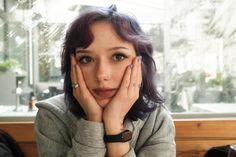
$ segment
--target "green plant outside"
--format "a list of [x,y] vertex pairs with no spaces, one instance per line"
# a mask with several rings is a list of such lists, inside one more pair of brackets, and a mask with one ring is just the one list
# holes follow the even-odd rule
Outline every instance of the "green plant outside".
[[7,71],[7,70],[12,68],[15,67],[19,66],[19,64],[17,60],[12,59],[8,59],[3,62],[0,62],[0,71],[4,72]]

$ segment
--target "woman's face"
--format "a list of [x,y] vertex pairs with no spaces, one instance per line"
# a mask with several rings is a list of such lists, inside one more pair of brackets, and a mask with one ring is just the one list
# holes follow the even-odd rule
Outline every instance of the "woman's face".
[[135,50],[133,44],[125,41],[120,38],[116,33],[112,25],[108,22],[98,22],[93,24],[90,28],[94,37],[93,42],[86,49],[78,48],[76,50],[76,58],[79,65],[82,71],[85,82],[89,91],[94,97],[99,105],[103,108],[105,107],[116,93],[119,88],[121,82],[125,71],[128,65],[132,64],[132,61],[136,56]]

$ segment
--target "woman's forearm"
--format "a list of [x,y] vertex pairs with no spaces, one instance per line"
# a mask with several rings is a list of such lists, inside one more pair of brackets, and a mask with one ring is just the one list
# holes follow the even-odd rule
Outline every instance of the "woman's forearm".
[[[121,157],[128,153],[130,149],[130,146],[128,141],[126,142],[116,142],[106,143],[107,151],[108,156],[111,157]],[[104,125],[105,127],[105,134],[108,135],[116,135],[122,132],[123,130],[123,124],[121,123],[117,123],[113,121],[114,122],[108,122],[106,121]]]

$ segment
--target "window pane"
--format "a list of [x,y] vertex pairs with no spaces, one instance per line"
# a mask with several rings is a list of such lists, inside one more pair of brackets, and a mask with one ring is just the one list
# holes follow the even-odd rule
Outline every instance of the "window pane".
[[218,113],[227,112],[236,112],[236,67],[234,64],[236,58],[235,51],[236,31],[235,18],[236,12],[235,8],[236,4],[235,1],[223,1],[221,0],[209,1],[183,0],[181,1],[175,0],[172,5],[171,14],[172,16],[169,25],[170,52],[165,52],[168,58],[165,64],[169,72],[166,76],[170,78],[168,82],[170,86],[166,92],[166,96],[170,96],[169,103],[173,112],[214,112]]

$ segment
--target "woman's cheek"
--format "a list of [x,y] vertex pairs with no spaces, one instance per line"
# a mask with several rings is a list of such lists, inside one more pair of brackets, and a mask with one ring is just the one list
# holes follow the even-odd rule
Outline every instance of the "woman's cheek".
[[115,78],[119,79],[116,81],[119,81],[121,83],[122,80],[127,68],[129,64],[124,64],[120,66],[116,69],[112,71],[114,71],[116,75]]
[[94,84],[95,80],[94,81],[91,79],[96,77],[91,77],[91,74],[93,74],[93,72],[90,68],[86,67],[81,67],[81,69],[83,76],[86,86],[90,89],[89,86]]

